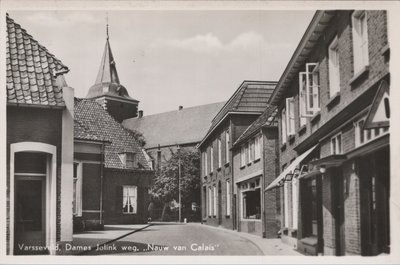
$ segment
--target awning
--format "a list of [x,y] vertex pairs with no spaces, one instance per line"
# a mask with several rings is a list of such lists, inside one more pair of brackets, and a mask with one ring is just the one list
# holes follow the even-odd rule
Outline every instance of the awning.
[[285,177],[288,173],[292,173],[294,169],[298,166],[298,164],[308,156],[317,146],[316,144],[315,146],[314,146],[305,152],[303,153],[294,160],[280,175],[264,190],[267,191],[278,186],[278,183],[285,178]]

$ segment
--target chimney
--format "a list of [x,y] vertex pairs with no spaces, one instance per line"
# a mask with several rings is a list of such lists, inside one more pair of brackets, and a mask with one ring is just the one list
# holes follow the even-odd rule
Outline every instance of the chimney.
[[139,118],[142,118],[143,116],[143,110],[139,110]]
[[183,108],[183,106],[179,106],[179,110],[182,110]]

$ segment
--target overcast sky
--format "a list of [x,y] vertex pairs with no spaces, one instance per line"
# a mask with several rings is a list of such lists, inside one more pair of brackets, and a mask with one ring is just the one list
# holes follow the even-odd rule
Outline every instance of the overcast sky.
[[[177,109],[180,104],[186,107],[228,100],[243,80],[268,80],[277,81],[282,73],[312,18],[314,11],[185,11],[108,11],[110,42],[121,83],[126,87],[130,96],[140,101],[139,108],[143,110],[145,115]],[[70,68],[70,72],[65,76],[69,85],[74,88],[76,97],[85,97],[90,86],[94,84],[99,67],[106,39],[106,11],[85,11],[81,12],[61,11],[10,11],[10,16],[59,59]]]

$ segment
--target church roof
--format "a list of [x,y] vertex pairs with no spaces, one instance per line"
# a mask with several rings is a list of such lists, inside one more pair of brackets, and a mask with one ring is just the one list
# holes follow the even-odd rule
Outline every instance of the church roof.
[[58,86],[56,81],[57,75],[61,75],[69,71],[68,67],[66,66],[30,35],[23,28],[7,15],[6,18],[7,23],[6,46],[6,62],[7,80],[6,84],[7,90],[7,103],[11,104],[38,105],[42,106],[61,107],[65,106],[63,95],[62,87]]
[[126,88],[121,84],[119,79],[115,61],[112,52],[108,36],[107,37],[104,52],[102,57],[98,73],[95,83],[89,90],[86,98],[95,98],[103,96],[109,96],[121,98],[132,101],[137,101],[129,96]]

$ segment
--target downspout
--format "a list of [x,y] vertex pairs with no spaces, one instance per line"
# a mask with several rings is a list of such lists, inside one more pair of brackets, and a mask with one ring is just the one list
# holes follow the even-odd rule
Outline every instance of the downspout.
[[263,168],[262,177],[261,181],[262,185],[261,203],[262,207],[262,237],[265,238],[266,238],[266,224],[267,226],[266,219],[266,213],[265,208],[266,210],[265,199],[265,187],[266,189],[265,181],[267,172],[266,171],[266,162],[264,148],[264,135],[262,126],[260,130],[261,136],[261,144],[260,142],[261,150],[261,156]]
[[232,121],[230,118],[229,122],[230,140],[229,146],[230,154],[231,179],[231,191],[232,195],[231,202],[232,220],[233,224],[232,230],[235,230],[236,227],[239,232],[238,226],[237,213],[237,196],[235,190],[234,175],[233,156],[232,145],[234,137],[233,127],[232,125]]
[[103,225],[103,183],[104,165],[104,147],[105,143],[102,143],[101,148],[101,159],[100,176],[100,225]]

